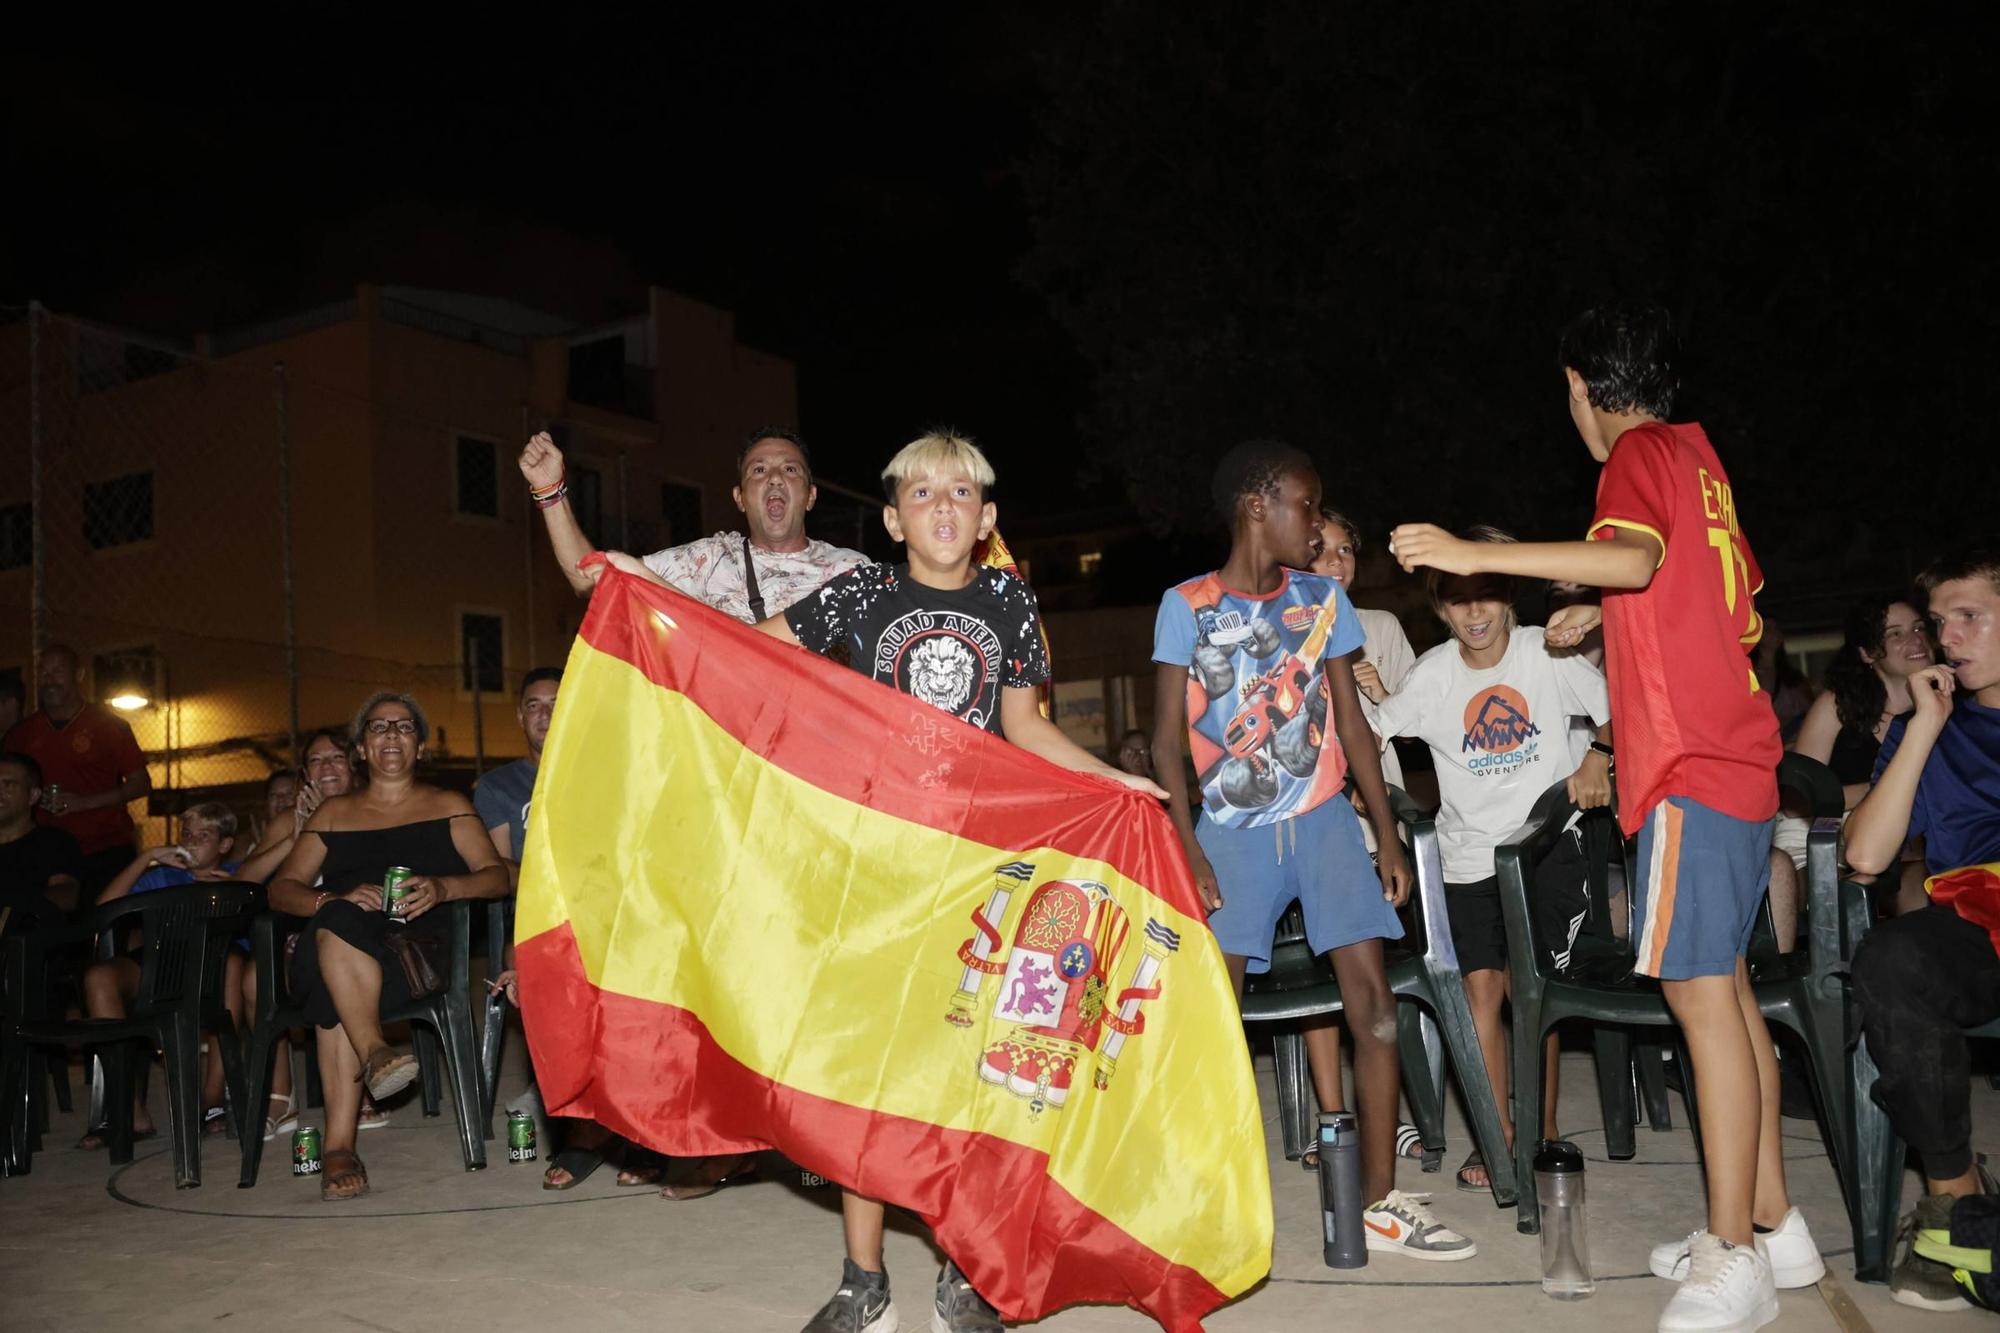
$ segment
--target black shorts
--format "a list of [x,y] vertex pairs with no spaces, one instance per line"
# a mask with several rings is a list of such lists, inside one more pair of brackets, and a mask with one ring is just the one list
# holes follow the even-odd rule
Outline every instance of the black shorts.
[[1462,974],[1483,970],[1504,970],[1508,964],[1506,927],[1498,891],[1497,876],[1470,883],[1446,885],[1446,903],[1452,939]]

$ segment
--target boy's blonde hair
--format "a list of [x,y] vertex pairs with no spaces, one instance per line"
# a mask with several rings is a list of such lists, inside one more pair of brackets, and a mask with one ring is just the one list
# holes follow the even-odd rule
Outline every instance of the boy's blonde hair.
[[893,505],[897,502],[899,484],[929,477],[956,476],[974,483],[980,488],[982,501],[995,482],[995,472],[983,452],[970,440],[946,431],[935,431],[926,434],[904,446],[890,461],[881,474],[887,503]]

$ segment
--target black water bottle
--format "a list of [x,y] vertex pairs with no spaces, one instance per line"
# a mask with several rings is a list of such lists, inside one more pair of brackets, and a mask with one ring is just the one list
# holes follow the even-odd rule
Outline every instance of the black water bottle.
[[1318,1131],[1319,1177],[1324,1233],[1324,1263],[1331,1268],[1359,1268],[1367,1265],[1367,1250],[1364,1231],[1360,1147],[1356,1117],[1347,1111],[1320,1114]]

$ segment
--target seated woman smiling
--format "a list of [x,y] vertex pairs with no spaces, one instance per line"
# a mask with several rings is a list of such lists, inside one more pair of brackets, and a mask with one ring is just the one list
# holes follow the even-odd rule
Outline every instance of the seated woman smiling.
[[[383,691],[368,699],[355,718],[351,735],[372,776],[367,788],[326,799],[310,817],[267,890],[272,909],[310,919],[291,967],[290,983],[316,1033],[326,1115],[322,1198],[357,1198],[368,1190],[366,1170],[354,1150],[362,1087],[378,1101],[405,1089],[417,1076],[415,1056],[388,1047],[381,1027],[380,1010],[413,999],[391,947],[392,931],[418,943],[443,940],[449,919],[431,909],[457,898],[502,898],[509,890],[508,875],[469,799],[414,779],[430,727],[418,703],[407,695]],[[401,923],[383,914],[382,883],[391,866],[408,867]]]

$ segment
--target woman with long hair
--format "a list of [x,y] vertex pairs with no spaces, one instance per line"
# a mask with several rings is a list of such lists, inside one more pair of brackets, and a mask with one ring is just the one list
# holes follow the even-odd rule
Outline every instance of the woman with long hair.
[[1924,616],[1907,599],[1876,598],[1851,606],[1846,617],[1843,642],[1825,673],[1825,688],[1807,712],[1790,749],[1829,766],[1843,784],[1846,806],[1850,811],[1869,790],[1877,754],[1892,719],[1912,708],[1909,677],[1933,663],[1934,657]]

